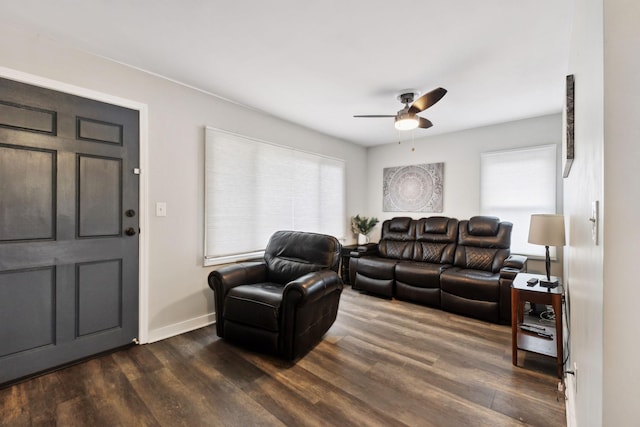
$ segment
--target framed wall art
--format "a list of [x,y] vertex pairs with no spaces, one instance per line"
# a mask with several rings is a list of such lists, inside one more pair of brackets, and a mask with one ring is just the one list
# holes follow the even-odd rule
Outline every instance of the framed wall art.
[[383,169],[383,212],[443,212],[443,187],[444,163],[433,163],[408,166],[392,167]]
[[562,148],[563,170],[563,177],[565,178],[569,176],[570,171],[574,158],[575,143],[574,132],[574,104],[575,88],[574,75],[566,75],[566,82],[565,101],[563,111],[563,127],[564,127]]

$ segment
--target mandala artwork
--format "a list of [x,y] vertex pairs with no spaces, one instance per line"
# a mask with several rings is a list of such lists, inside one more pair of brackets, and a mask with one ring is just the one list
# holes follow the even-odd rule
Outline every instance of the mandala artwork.
[[388,212],[443,212],[443,187],[444,163],[429,164],[384,168],[383,173],[383,211]]

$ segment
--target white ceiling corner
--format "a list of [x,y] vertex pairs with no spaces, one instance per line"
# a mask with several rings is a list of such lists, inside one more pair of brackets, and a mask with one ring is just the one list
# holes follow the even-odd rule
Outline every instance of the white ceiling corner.
[[568,63],[571,16],[570,0],[454,0],[407,0],[400,2],[361,0],[302,1],[214,0],[1,0],[0,22],[18,25],[77,48],[178,81],[315,130],[369,147],[399,140],[392,119],[357,119],[353,114],[393,114],[403,106],[395,97],[403,89],[416,89],[424,93],[437,87],[445,87],[449,93],[438,103],[420,114],[435,123],[432,128],[413,130],[415,138],[560,112]]

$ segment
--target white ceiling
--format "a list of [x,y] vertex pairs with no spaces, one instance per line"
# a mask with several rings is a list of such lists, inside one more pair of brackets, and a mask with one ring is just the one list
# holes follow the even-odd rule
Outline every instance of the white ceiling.
[[[568,63],[572,0],[314,0],[0,0],[0,24],[31,28],[41,36],[166,77],[321,132],[367,146],[395,142],[412,134],[416,138],[513,120],[560,112]],[[402,106],[395,96],[408,87],[424,93],[440,86],[450,91],[439,103],[420,114],[435,123],[431,129],[420,129],[399,135],[393,126],[393,119],[354,119],[353,114],[395,114]]]

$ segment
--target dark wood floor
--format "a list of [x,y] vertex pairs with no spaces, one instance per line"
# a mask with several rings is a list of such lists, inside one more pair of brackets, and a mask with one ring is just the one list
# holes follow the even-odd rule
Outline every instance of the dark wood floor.
[[514,425],[565,426],[564,401],[556,396],[557,383],[554,359],[520,351],[521,368],[511,366],[510,327],[489,324],[404,302],[381,299],[344,289],[338,319],[321,344],[294,365],[235,347],[217,338],[213,326],[152,344],[133,347],[104,356],[0,390],[0,426],[57,426],[247,426],[258,425],[319,426],[509,426]]

